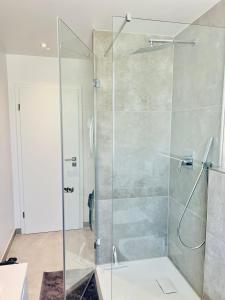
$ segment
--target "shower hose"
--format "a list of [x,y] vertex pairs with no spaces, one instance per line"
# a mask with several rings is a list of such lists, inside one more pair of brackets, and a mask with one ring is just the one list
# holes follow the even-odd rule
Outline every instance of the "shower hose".
[[201,248],[205,243],[205,240],[201,242],[197,245],[195,246],[191,246],[184,242],[181,236],[180,229],[181,231],[181,226],[185,215],[188,208],[191,200],[194,194],[204,170],[206,170],[208,176],[208,170],[211,165],[212,164],[207,161],[209,153],[213,143],[214,138],[212,137],[211,137],[208,142],[202,163],[201,169],[196,180],[196,181],[190,194],[187,201],[180,219],[177,228],[177,236],[182,245],[187,248],[192,250],[196,250]]
[[203,241],[199,244],[195,246],[191,246],[184,242],[181,236],[181,235],[180,231],[183,220],[190,203],[191,200],[193,196],[198,185],[200,179],[205,168],[209,169],[206,167],[206,163],[203,162],[201,168],[201,169],[198,176],[193,188],[189,196],[187,201],[180,219],[177,228],[177,235],[179,239],[179,240],[184,247],[194,250],[201,248],[205,243],[205,240]]

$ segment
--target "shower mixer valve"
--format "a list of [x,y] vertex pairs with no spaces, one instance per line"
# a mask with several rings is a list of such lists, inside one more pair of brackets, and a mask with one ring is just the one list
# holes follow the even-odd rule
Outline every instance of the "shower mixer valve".
[[193,157],[192,155],[190,156],[184,156],[183,159],[180,160],[178,168],[179,172],[181,172],[181,168],[183,167],[188,168],[193,168]]

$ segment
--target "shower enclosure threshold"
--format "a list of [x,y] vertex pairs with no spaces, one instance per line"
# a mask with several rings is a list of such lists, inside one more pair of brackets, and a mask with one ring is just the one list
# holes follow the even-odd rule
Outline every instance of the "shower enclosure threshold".
[[[177,300],[200,300],[200,298],[170,260],[169,258],[165,257],[157,258],[126,262],[126,268],[110,269],[111,264],[101,265],[97,266],[97,282],[100,298],[102,300],[117,300],[121,299],[121,294],[123,300],[135,300],[139,299],[158,300],[164,299]],[[165,285],[169,285],[173,287],[170,292],[166,293],[164,288],[158,283],[165,282]]]

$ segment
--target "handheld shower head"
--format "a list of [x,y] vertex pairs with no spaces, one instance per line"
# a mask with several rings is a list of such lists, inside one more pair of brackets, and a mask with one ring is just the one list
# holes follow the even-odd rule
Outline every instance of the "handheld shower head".
[[207,161],[209,154],[210,151],[213,143],[214,139],[213,137],[210,137],[208,141],[208,142],[203,158],[202,162],[204,165]]

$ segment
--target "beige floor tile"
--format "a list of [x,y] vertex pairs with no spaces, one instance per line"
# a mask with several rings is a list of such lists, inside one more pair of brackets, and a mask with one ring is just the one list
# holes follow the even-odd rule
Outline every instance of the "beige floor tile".
[[[22,235],[16,235],[11,247],[8,257],[17,257],[19,263],[28,262],[28,292],[29,300],[39,300],[40,291],[43,273],[44,272],[58,271],[63,269],[63,245],[62,232],[50,232],[44,233]],[[86,228],[82,230],[71,230],[66,232],[66,244],[67,268],[69,269],[90,267],[94,262],[94,255],[93,244],[94,240],[92,232]]]

